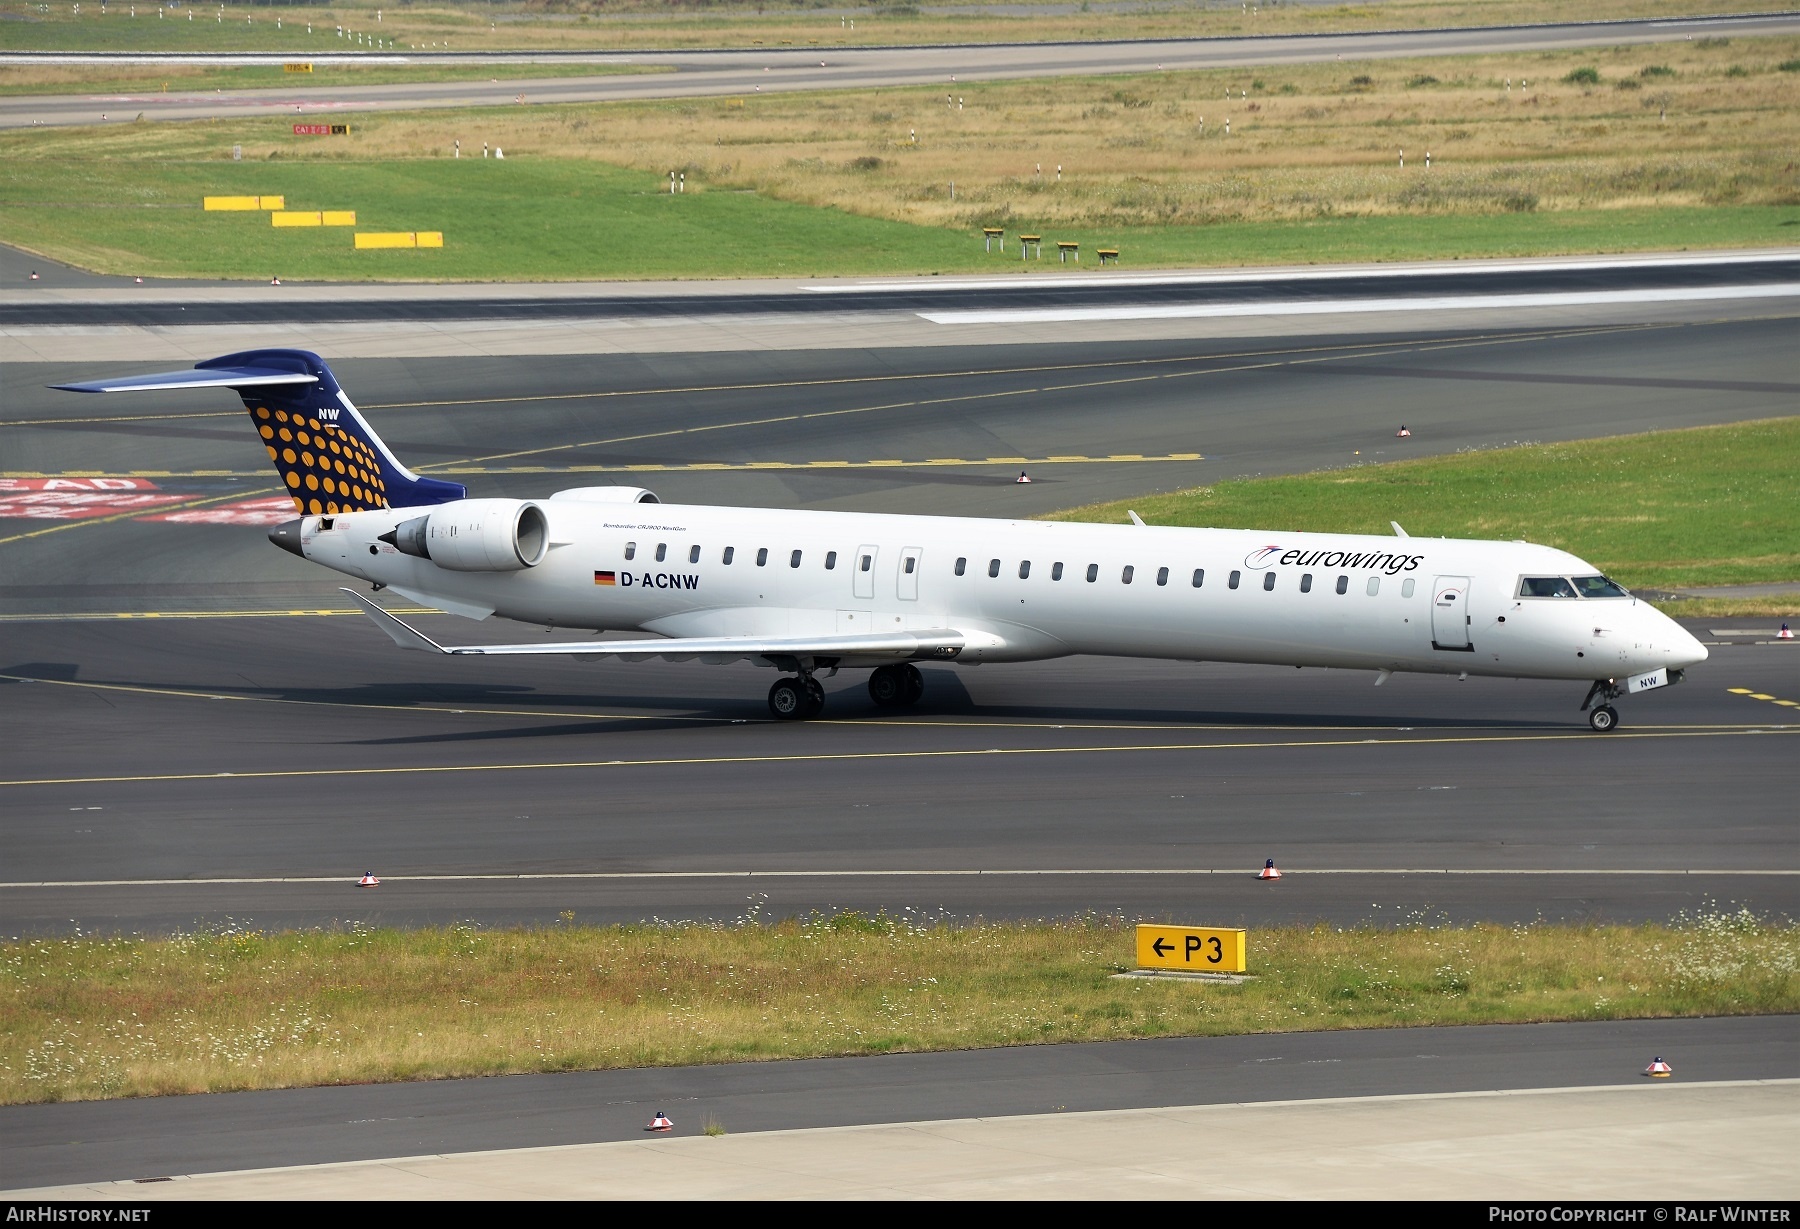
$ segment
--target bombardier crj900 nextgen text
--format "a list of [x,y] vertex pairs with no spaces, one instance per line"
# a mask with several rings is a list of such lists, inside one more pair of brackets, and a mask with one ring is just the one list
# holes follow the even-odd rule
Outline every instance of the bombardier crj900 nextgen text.
[[260,349],[221,357],[187,371],[56,386],[86,392],[225,387],[237,392],[301,515],[269,533],[281,548],[424,605],[480,620],[495,615],[544,627],[648,632],[662,638],[456,647],[441,646],[357,593],[350,594],[400,646],[441,654],[747,660],[784,671],[769,693],[769,709],[784,720],[817,716],[825,703],[817,672],[867,667],[875,703],[902,707],[919,699],[924,682],[913,662],[1004,663],[1085,654],[1373,670],[1379,685],[1394,671],[1569,680],[1590,684],[1582,708],[1595,731],[1615,728],[1617,696],[1665,686],[1708,653],[1689,633],[1567,552],[1521,542],[1377,537],[671,505],[636,487],[590,487],[556,492],[542,500],[467,498],[463,486],[410,473],[377,436],[314,353]]

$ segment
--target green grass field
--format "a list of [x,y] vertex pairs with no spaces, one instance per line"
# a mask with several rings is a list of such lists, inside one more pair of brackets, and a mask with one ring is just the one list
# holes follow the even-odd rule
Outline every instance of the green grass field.
[[763,924],[508,929],[351,930],[142,938],[35,939],[0,943],[0,1104],[494,1074],[952,1049],[1121,1038],[1456,1024],[1791,1012],[1800,1009],[1800,928],[1706,910],[1664,926],[1459,926],[1275,928],[1250,932],[1248,962],[1256,980],[1233,986],[1112,978],[1133,963],[1132,928],[1119,921],[942,926],[854,914]]
[[[299,157],[231,162],[229,131],[218,138],[224,156],[207,160],[155,160],[153,143],[136,157],[114,158],[100,141],[90,157],[70,160],[25,156],[30,135],[0,138],[0,239],[93,270],[126,275],[339,280],[555,280],[850,275],[1020,270],[1020,261],[983,252],[979,234],[870,217],[717,189],[670,196],[666,177],[576,159],[481,159],[479,118],[471,120],[463,156],[399,161],[326,161],[333,138],[292,139]],[[1127,266],[1232,265],[1780,245],[1800,240],[1800,207],[1723,206],[1587,210],[1542,214],[1357,217],[1162,227],[1059,228],[1055,237],[1122,248]],[[202,196],[284,194],[289,209],[354,209],[360,230],[441,230],[446,247],[431,251],[355,251],[349,229],[273,229],[264,214],[202,213]],[[106,134],[117,145],[135,135],[123,126]],[[1029,271],[1061,268],[1053,258]]]
[[1800,581],[1800,524],[1793,512],[1800,481],[1800,417],[1560,444],[1527,446],[1281,477],[1223,482],[1213,486],[1067,510],[1055,519],[1123,522],[1130,507],[1151,524],[1388,534],[1391,519],[1415,536],[1520,538],[1571,550],[1630,587],[1655,588]]

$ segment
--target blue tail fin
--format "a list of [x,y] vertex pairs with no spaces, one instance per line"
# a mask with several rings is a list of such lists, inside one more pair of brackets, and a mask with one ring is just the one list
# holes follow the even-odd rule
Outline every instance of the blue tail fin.
[[345,395],[327,365],[313,352],[284,349],[264,349],[226,355],[197,364],[194,370],[54,386],[72,391],[103,392],[202,387],[230,387],[239,394],[300,513],[327,514],[383,508],[434,505],[466,497],[463,485],[416,475],[398,461]]

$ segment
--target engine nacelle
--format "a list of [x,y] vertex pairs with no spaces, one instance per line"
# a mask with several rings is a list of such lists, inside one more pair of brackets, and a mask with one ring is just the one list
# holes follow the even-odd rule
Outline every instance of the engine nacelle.
[[568,489],[552,493],[550,501],[568,501],[598,503],[622,503],[631,504],[660,502],[655,493],[643,488],[616,486],[594,486]]
[[403,553],[428,560],[445,569],[459,571],[515,571],[540,564],[549,549],[549,528],[546,513],[534,502],[508,499],[465,499],[437,506],[429,514],[408,520],[380,538]]

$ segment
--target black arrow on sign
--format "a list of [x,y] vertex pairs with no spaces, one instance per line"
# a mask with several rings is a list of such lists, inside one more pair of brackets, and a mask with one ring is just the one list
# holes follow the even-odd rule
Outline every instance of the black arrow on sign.
[[[1164,938],[1159,937],[1152,943],[1153,950],[1157,956],[1161,957],[1167,954],[1164,949],[1167,942]],[[1169,949],[1172,950],[1172,944]]]

